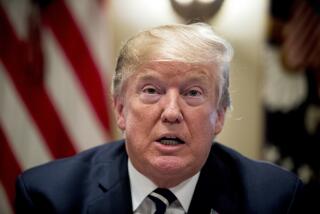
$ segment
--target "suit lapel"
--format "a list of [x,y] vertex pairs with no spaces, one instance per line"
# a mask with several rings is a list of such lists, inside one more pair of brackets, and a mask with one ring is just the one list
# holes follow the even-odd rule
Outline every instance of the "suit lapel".
[[200,175],[190,206],[188,213],[212,213],[212,211],[216,211],[219,213],[243,213],[241,198],[241,189],[239,184],[238,177],[230,161],[227,156],[224,156],[224,153],[221,152],[213,146],[210,153],[209,157],[206,163],[202,169]]
[[96,198],[92,201],[88,207],[88,213],[92,213],[96,214],[103,213],[120,213],[118,214],[127,213],[132,213],[132,207],[130,186],[128,173],[127,162],[128,158],[123,148],[123,151],[120,156],[113,160],[109,162],[103,166],[104,172],[100,171],[101,176],[97,185],[99,193]]
[[119,214],[132,213],[132,207],[130,191],[130,186],[125,181],[121,181],[116,185],[106,192],[89,206],[88,213],[96,214],[109,213],[115,213]]

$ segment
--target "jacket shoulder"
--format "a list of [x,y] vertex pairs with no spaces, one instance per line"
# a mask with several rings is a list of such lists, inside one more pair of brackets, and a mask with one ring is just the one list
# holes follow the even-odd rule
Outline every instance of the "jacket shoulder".
[[247,210],[250,210],[250,213],[265,213],[261,210],[268,210],[268,213],[291,213],[296,205],[298,199],[302,190],[302,182],[292,173],[273,164],[263,161],[252,160],[244,156],[232,149],[217,143],[213,147],[214,155],[226,164],[225,166],[231,168],[231,169],[237,177],[239,185],[241,185],[244,201]]
[[99,146],[82,152],[76,155],[70,157],[57,160],[35,167],[25,171],[18,177],[16,187],[16,203],[17,213],[23,213],[27,210],[36,214],[38,210],[59,213],[66,213],[66,210],[78,213],[85,208],[90,201],[95,200],[102,192],[99,186],[101,180],[105,181],[104,176],[113,170],[114,174],[118,173],[118,169],[125,164],[126,155],[123,141],[116,141]]
[[213,147],[214,154],[216,154],[219,159],[223,159],[229,164],[233,165],[234,169],[238,171],[238,173],[248,180],[252,180],[260,177],[259,181],[264,182],[272,181],[276,179],[279,181],[286,180],[286,181],[291,180],[295,181],[298,180],[297,176],[287,170],[280,167],[274,164],[264,161],[255,160],[248,158],[244,156],[238,152],[228,147],[222,145],[216,142]]

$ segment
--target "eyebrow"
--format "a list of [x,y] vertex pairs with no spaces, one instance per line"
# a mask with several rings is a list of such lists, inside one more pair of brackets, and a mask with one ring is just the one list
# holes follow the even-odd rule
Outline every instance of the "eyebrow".
[[[138,74],[137,77],[142,79],[143,80],[151,80],[159,78],[160,79],[162,75],[161,76],[160,72],[152,69],[146,69],[145,72]],[[191,79],[197,80],[200,79],[207,80],[208,78],[208,77],[207,73],[200,69],[196,71],[198,72],[197,73],[193,73],[189,75],[187,73],[186,77],[189,78],[191,76],[190,80]],[[191,72],[195,70],[193,69],[191,69],[185,72]]]
[[[140,80],[145,81],[157,80],[159,78],[157,76],[148,74],[141,74],[143,75],[139,75],[136,77]],[[160,75],[159,76],[160,78]]]
[[[209,84],[208,78],[209,78],[205,73],[200,71],[200,72],[196,74],[196,76],[187,77],[189,76],[187,74],[184,81],[186,85],[187,84],[188,84],[196,82],[204,83],[208,83]],[[140,80],[138,81],[162,81],[163,78],[161,76],[158,72],[152,72],[152,74],[141,74],[136,77]]]
[[209,82],[208,80],[208,76],[204,75],[197,75],[199,76],[195,76],[193,77],[187,78],[187,82]]
[[[151,80],[155,80],[162,79],[162,76],[157,74],[153,75],[155,74],[150,75],[152,74],[142,74],[144,75],[139,75],[137,78],[141,80],[147,80],[145,81]],[[194,82],[195,81],[206,81],[208,80],[208,76],[206,75],[201,74],[199,75],[193,76],[191,77],[185,76],[184,79],[187,79],[188,83],[190,81]]]

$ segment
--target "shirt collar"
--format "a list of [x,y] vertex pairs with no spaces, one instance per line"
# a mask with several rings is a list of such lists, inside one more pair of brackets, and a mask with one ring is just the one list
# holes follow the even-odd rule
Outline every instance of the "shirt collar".
[[[147,196],[158,187],[153,182],[134,168],[129,158],[128,160],[128,169],[131,188],[131,195],[132,201],[133,211],[135,211]],[[170,188],[170,189],[174,194],[177,198],[185,211],[186,212],[188,211],[195,188],[200,174],[200,171],[198,173],[174,187]]]

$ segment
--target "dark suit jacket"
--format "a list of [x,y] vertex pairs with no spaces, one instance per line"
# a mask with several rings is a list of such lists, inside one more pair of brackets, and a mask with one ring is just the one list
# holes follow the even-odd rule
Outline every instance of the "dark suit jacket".
[[[127,164],[128,159],[123,140],[91,149],[69,158],[59,160],[28,170],[18,177],[17,184],[16,209],[18,213],[110,213],[115,214],[132,213],[132,206]],[[296,206],[300,190],[302,187],[301,183],[294,175],[271,164],[249,160],[238,153],[216,142],[212,147],[209,157],[201,172],[188,213],[210,213],[212,208],[221,214],[238,213],[276,214],[285,213],[295,213]]]

